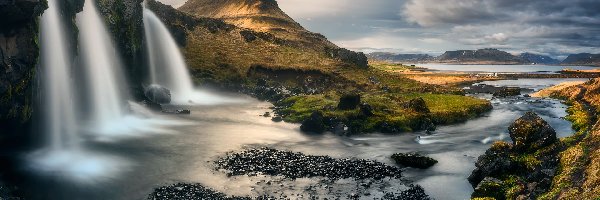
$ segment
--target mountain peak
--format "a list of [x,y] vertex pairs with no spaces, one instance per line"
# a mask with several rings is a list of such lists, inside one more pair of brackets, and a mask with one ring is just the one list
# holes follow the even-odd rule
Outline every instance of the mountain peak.
[[240,27],[247,28],[259,31],[268,31],[282,29],[289,31],[299,30],[304,31],[304,28],[280,9],[276,0],[190,0],[183,5],[179,10],[198,17],[218,18]]

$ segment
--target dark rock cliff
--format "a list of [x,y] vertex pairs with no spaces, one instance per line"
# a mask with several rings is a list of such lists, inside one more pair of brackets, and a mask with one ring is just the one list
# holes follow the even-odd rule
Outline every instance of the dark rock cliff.
[[34,1],[30,0],[28,1],[24,0],[12,1],[0,0],[0,69],[2,73],[0,73],[0,126],[3,134],[0,134],[0,138],[8,134],[15,132],[29,122],[33,111],[32,106],[32,84],[35,78],[35,67],[39,56],[38,45],[38,18],[47,7],[47,2],[43,0]]
[[142,83],[146,77],[145,46],[143,19],[143,0],[97,0],[98,10],[104,18],[105,24],[110,33],[123,62],[127,79],[130,83],[130,88],[134,98],[139,99],[143,98],[143,92]]

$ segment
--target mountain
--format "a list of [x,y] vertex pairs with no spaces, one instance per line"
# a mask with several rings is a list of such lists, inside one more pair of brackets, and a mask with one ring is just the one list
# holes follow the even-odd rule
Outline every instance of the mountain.
[[547,56],[536,54],[526,52],[519,55],[520,58],[527,61],[532,64],[544,64],[548,65],[553,64],[558,64],[561,62],[558,60]]
[[527,63],[527,61],[517,56],[511,54],[507,52],[495,49],[487,48],[486,49],[472,50],[467,50],[447,51],[443,54],[437,57],[436,57],[435,61],[440,63],[459,64],[520,64]]
[[561,64],[566,65],[583,65],[600,66],[600,54],[581,53],[579,54],[573,54],[569,55],[566,59],[561,62]]
[[425,54],[397,54],[385,52],[375,52],[367,54],[368,59],[391,62],[426,62],[430,61],[435,57]]
[[226,22],[241,28],[245,28],[260,32],[268,32],[275,35],[280,38],[291,40],[303,40],[309,42],[315,42],[314,38],[323,39],[321,42],[328,42],[322,35],[313,33],[307,30],[280,9],[276,0],[190,0],[178,9],[186,13],[196,17],[202,17],[220,19]]

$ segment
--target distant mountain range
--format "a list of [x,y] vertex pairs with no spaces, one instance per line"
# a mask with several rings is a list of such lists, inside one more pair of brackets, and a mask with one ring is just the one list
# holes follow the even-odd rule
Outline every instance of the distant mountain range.
[[579,54],[573,54],[569,55],[566,59],[561,62],[561,64],[566,65],[585,65],[600,66],[600,54],[581,53]]
[[376,52],[368,54],[367,57],[372,60],[377,60],[381,61],[405,63],[436,63],[459,64],[536,64],[553,65],[557,64],[568,65],[585,65],[600,66],[600,54],[592,54],[586,53],[570,55],[568,58],[561,62],[561,61],[548,56],[531,53],[522,53],[518,55],[514,55],[507,52],[496,49],[486,48],[487,49],[471,50],[465,50],[447,51],[443,54],[436,57],[425,54],[398,54],[383,52]]
[[424,54],[397,54],[386,52],[375,52],[367,55],[369,59],[385,61],[392,62],[417,62],[430,61],[430,60],[434,59],[434,57],[430,55]]

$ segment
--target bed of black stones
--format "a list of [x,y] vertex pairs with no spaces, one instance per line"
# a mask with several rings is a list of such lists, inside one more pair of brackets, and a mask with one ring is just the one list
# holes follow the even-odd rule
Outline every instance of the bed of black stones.
[[337,159],[327,156],[315,156],[292,152],[273,149],[264,147],[266,148],[250,149],[237,153],[231,153],[215,161],[217,169],[225,169],[230,176],[245,175],[251,175],[259,173],[266,175],[279,176],[283,176],[288,178],[323,177],[335,180],[348,178],[363,179],[369,178],[377,180],[388,177],[397,178],[401,178],[402,169],[376,161],[360,159]]

